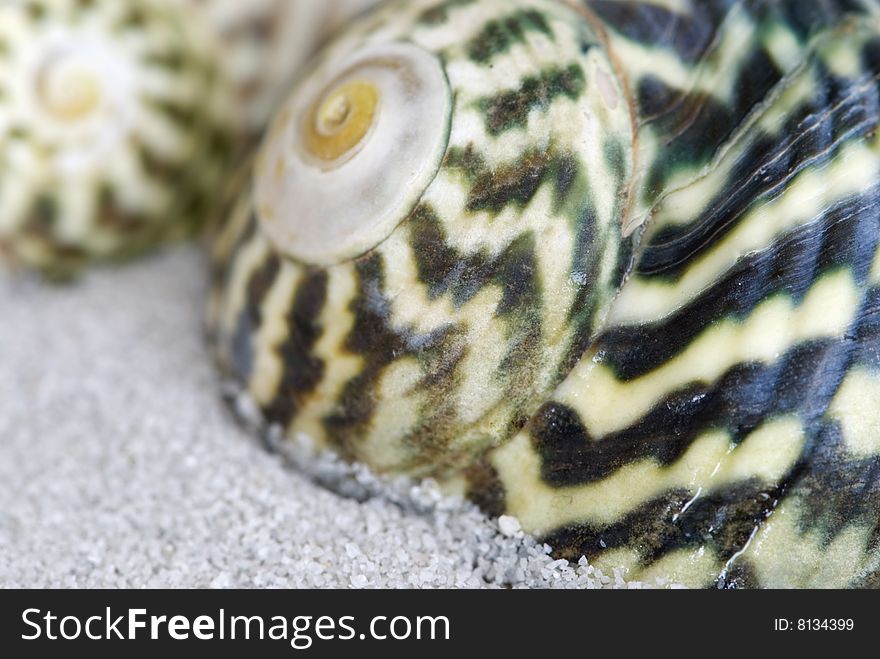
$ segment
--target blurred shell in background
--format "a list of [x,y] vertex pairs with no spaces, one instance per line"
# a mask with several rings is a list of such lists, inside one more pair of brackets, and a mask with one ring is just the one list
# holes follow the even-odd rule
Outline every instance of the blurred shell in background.
[[164,242],[190,236],[204,224],[225,196],[226,182],[235,159],[260,131],[277,97],[332,27],[365,4],[363,0],[338,2],[261,0],[246,3],[223,0],[16,0],[0,4],[0,260],[41,271],[52,278],[68,278],[91,261],[128,258]]

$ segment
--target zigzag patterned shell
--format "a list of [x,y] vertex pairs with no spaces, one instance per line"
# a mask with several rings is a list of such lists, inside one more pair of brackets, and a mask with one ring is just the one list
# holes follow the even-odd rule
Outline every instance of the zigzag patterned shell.
[[[880,586],[880,160],[880,6],[872,0],[704,0],[585,0],[577,4],[548,0],[415,0],[372,15],[327,50],[309,79],[295,91],[263,148],[260,166],[215,245],[216,285],[212,308],[217,351],[225,371],[248,391],[269,423],[385,472],[432,476],[496,513],[512,514],[565,557],[587,556],[602,568],[626,567],[633,578],[662,576],[690,586]],[[382,89],[367,70],[377,52],[394,70],[442,71],[403,101],[381,105]],[[400,133],[416,128],[429,146],[400,159],[385,133],[351,123],[378,124],[391,112]],[[428,120],[417,98],[448,102],[448,132]],[[315,153],[346,158],[345,164],[312,159]]]

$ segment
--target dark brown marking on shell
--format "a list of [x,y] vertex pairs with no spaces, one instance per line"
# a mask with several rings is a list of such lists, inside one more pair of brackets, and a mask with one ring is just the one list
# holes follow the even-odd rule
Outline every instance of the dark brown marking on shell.
[[96,214],[97,222],[100,226],[106,227],[120,233],[132,233],[147,230],[147,222],[135,214],[123,211],[117,199],[117,195],[114,188],[109,185],[103,185],[98,195],[98,206]]
[[555,98],[562,96],[575,100],[582,94],[586,83],[584,72],[579,64],[571,64],[563,68],[554,66],[536,75],[524,78],[517,89],[507,91],[480,101],[480,106],[486,117],[486,130],[492,135],[496,136],[506,131],[517,128],[523,129],[527,126],[529,113],[537,109],[545,111],[549,108]]
[[474,461],[464,472],[464,476],[468,485],[467,497],[489,516],[497,517],[505,513],[505,494],[504,487],[494,467],[484,457]]
[[391,306],[385,295],[384,264],[380,254],[374,253],[360,259],[355,263],[358,281],[358,292],[351,306],[355,319],[353,327],[345,343],[346,349],[363,357],[365,362],[359,374],[346,384],[335,411],[323,421],[329,437],[344,456],[350,459],[356,459],[356,440],[367,430],[375,408],[375,393],[378,380],[387,365],[409,354],[417,354],[424,359],[436,359],[456,331],[456,327],[448,327],[428,335],[418,335],[410,328],[394,328],[391,319]]
[[465,147],[450,147],[445,155],[442,167],[446,168],[459,170],[468,180],[473,180],[476,173],[484,171],[487,169],[486,161],[473,142],[471,142]]
[[[876,570],[873,570],[859,577],[852,585],[853,589],[874,590],[880,590],[880,569]],[[877,551],[876,546],[873,551]]]
[[530,232],[519,236],[507,249],[497,265],[495,280],[503,290],[503,296],[496,311],[500,315],[518,312],[527,312],[531,309],[535,310],[534,324],[539,324],[541,319],[540,310],[542,294],[537,272],[537,261],[535,253],[535,236]]
[[267,419],[271,422],[287,426],[308,396],[322,380],[325,367],[323,361],[314,354],[314,349],[324,330],[319,317],[327,298],[328,274],[319,269],[309,269],[297,287],[286,322],[290,334],[276,350],[283,370],[276,397],[266,410]]
[[465,257],[452,248],[448,243],[447,237],[438,217],[430,205],[423,203],[416,207],[406,222],[420,280],[428,287],[430,299],[435,299],[450,292],[456,305],[460,306],[473,298],[491,277],[493,268],[490,259],[481,253]]
[[649,123],[658,121],[662,117],[673,111],[674,108],[682,103],[687,91],[670,86],[658,77],[652,74],[647,74],[638,80],[635,92],[641,123]]
[[751,561],[744,557],[740,557],[725,569],[725,571],[714,584],[714,587],[721,589],[754,589],[760,587],[761,581]]
[[[497,308],[497,314],[503,315],[529,308],[537,309],[541,304],[541,294],[537,273],[534,238],[530,233],[522,234],[496,258],[481,252],[471,255],[460,254],[450,246],[442,226],[433,209],[428,204],[420,204],[409,217],[407,226],[420,280],[428,286],[430,297],[436,298],[448,293],[452,295],[456,305],[464,305],[490,283],[502,288],[503,296]],[[540,323],[540,314],[536,314],[534,321]]]
[[471,171],[473,185],[467,201],[467,210],[471,212],[488,211],[497,214],[509,205],[524,206],[530,202],[545,183],[553,183],[556,202],[558,206],[565,202],[572,189],[572,185],[579,173],[575,158],[568,153],[558,153],[553,150],[543,151],[531,150],[514,162],[503,164],[494,168],[485,168]]
[[25,5],[26,13],[29,19],[34,22],[42,22],[46,15],[46,8],[37,3],[30,2]]
[[685,490],[672,490],[644,504],[612,524],[596,527],[575,525],[546,537],[545,541],[567,558],[575,561],[583,554],[589,559],[607,550],[623,547],[636,547],[645,566],[670,553],[682,549],[697,550],[703,546],[713,550],[721,562],[726,562],[747,545],[755,528],[763,522],[781,496],[782,488],[774,488],[757,481],[743,481],[722,490],[706,494],[694,500],[693,495]]
[[[119,26],[127,29],[141,31],[146,25],[147,19],[142,8],[136,6],[132,6],[121,16]],[[78,3],[82,8],[91,8],[94,3],[90,0],[79,0]]]
[[[255,239],[258,231],[258,224],[253,208],[250,209],[248,218],[243,227],[235,236],[234,240],[229,250],[211,263],[211,278],[214,290],[225,291],[230,286],[235,264],[237,263],[245,246]],[[234,212],[235,202],[230,201],[224,216],[229,217]]]
[[506,16],[488,22],[480,33],[471,40],[467,48],[469,57],[477,63],[484,64],[490,61],[496,56],[507,52],[516,44],[526,44],[529,31],[538,32],[553,40],[555,36],[543,15],[535,10],[518,10]]

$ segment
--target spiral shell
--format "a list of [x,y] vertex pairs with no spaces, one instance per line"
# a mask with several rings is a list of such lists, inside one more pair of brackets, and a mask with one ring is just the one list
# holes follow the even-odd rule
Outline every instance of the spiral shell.
[[880,586],[880,137],[880,5],[872,1],[586,0],[413,0],[370,15],[335,41],[291,95],[263,145],[254,176],[216,240],[212,327],[221,367],[256,401],[268,424],[386,473],[433,477],[497,514],[512,514],[565,558],[587,557],[602,568],[624,567],[634,579],[660,576],[694,587]]
[[121,3],[111,0],[18,0],[0,5],[0,245],[15,261],[63,276],[94,258],[119,258],[164,241],[188,234],[204,217],[226,171],[232,151],[232,119],[228,111],[230,93],[213,61],[213,52],[197,30],[162,3],[139,1]]
[[305,60],[336,23],[369,4],[371,0],[330,3],[278,0],[238,3],[215,0],[16,0],[0,5],[0,251],[13,261],[63,278],[90,261],[131,256],[160,243],[187,236],[200,227],[225,198],[225,181],[235,158],[261,133],[279,96]]

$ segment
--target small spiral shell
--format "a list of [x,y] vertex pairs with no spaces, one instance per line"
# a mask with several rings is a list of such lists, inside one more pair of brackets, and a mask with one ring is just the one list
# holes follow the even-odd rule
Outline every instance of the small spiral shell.
[[167,241],[190,235],[201,226],[226,197],[225,182],[234,159],[258,138],[287,85],[330,30],[374,0],[349,0],[331,4],[308,1],[266,0],[238,4],[221,0],[135,0],[123,3],[104,0],[15,0],[0,6],[0,252],[14,263],[36,268],[55,278],[70,275],[92,260],[121,259]]
[[215,64],[215,53],[194,27],[162,3],[139,0],[122,3],[111,0],[18,0],[0,5],[0,245],[14,261],[63,277],[92,259],[121,258],[161,242],[190,234],[214,203],[234,148],[229,88]]

